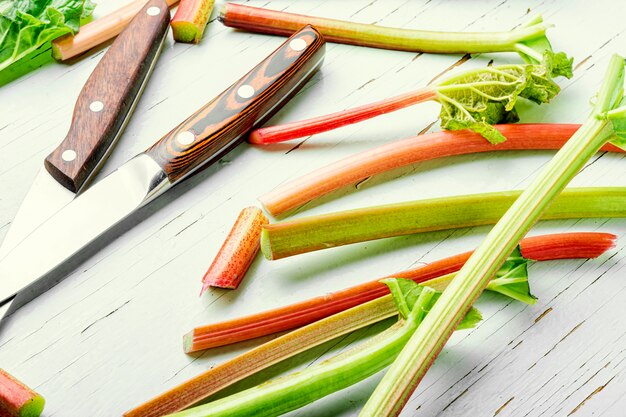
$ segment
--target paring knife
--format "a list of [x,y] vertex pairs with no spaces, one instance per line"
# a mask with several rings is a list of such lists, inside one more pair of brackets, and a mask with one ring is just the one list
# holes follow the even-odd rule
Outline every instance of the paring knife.
[[13,297],[16,292],[45,275],[124,218],[198,170],[215,161],[239,144],[249,130],[267,120],[300,89],[321,65],[324,57],[324,39],[314,28],[307,26],[292,36],[267,58],[241,79],[203,107],[149,148],[88,189],[34,230],[0,260],[0,305]]
[[[150,0],[117,38],[95,68],[82,89],[75,105],[70,129],[62,142],[45,160],[9,229],[0,248],[0,260],[39,225],[74,199],[77,192],[81,191],[100,167],[121,134],[150,75],[165,41],[169,22],[169,9],[164,0]],[[8,303],[0,308],[0,319],[3,315],[2,310],[8,310]],[[0,276],[0,287],[4,287]]]

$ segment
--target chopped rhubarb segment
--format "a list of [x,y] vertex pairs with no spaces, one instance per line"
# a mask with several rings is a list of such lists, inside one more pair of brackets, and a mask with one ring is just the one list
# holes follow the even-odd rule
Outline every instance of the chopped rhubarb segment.
[[262,225],[267,224],[268,220],[260,209],[256,207],[247,207],[242,210],[224,243],[203,278],[202,293],[210,286],[231,289],[237,289],[259,250]]

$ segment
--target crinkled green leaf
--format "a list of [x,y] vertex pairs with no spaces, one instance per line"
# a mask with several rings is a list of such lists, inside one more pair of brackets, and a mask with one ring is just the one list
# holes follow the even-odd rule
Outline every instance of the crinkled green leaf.
[[542,65],[506,65],[468,71],[447,80],[434,87],[437,92],[442,108],[440,114],[442,127],[449,130],[469,129],[480,134],[492,143],[499,143],[507,139],[490,125],[498,123],[511,123],[520,120],[514,107],[519,97],[525,98],[538,104],[549,102],[560,90],[559,86],[552,80],[549,70]]
[[534,304],[537,298],[531,294],[528,279],[528,272],[527,270],[528,260],[522,256],[519,245],[499,270],[494,278],[487,284],[487,289],[492,291],[497,292],[514,299],[529,304]]
[[544,58],[543,65],[550,69],[551,77],[563,76],[569,79],[573,77],[573,58],[568,57],[564,52],[555,53],[549,50],[545,50],[543,54]]
[[[67,33],[76,33],[79,29],[80,20],[84,13],[86,0],[0,0],[0,70],[1,70],[50,41]],[[86,11],[90,12],[93,8],[92,3],[88,0]]]
[[[388,278],[381,281],[388,286],[402,318],[407,319],[416,308],[420,309],[424,315],[428,313],[440,296],[441,293],[430,288],[419,285],[412,280],[400,278]],[[481,314],[477,309],[471,308],[457,328],[460,329],[466,329],[475,327],[482,318]],[[421,295],[425,287],[434,292],[431,297],[428,297],[426,302]]]

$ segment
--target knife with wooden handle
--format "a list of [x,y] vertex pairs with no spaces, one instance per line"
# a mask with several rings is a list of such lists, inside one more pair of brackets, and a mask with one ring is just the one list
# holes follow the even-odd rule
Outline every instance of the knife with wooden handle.
[[138,155],[81,194],[33,231],[0,260],[0,304],[12,298],[16,292],[48,273],[134,211],[197,171],[213,162],[243,141],[246,133],[269,118],[299,90],[321,65],[324,57],[324,39],[314,28],[307,26],[292,36],[268,57],[242,78],[171,131],[146,151]]
[[0,260],[4,256],[43,222],[74,199],[76,193],[83,189],[105,160],[127,123],[156,62],[165,40],[169,22],[169,9],[164,0],[149,0],[142,9],[106,52],[88,79],[77,98],[69,131],[61,143],[46,159],[12,222],[0,249]]

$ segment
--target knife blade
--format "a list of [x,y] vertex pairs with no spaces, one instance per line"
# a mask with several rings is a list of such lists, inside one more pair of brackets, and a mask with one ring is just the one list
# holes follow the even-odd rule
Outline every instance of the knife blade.
[[100,61],[81,90],[75,105],[71,124],[66,137],[45,160],[11,224],[0,249],[0,259],[36,227],[72,200],[98,170],[121,134],[153,69],[166,38],[169,20],[168,8],[164,0],[149,0],[129,26],[115,41]]
[[292,36],[268,57],[242,78],[167,134],[152,146],[82,193],[29,234],[0,260],[0,305],[21,289],[48,273],[130,214],[160,195],[168,189],[221,157],[242,142],[245,134],[268,119],[298,91],[322,64],[325,50],[323,37],[314,28],[307,26]]

